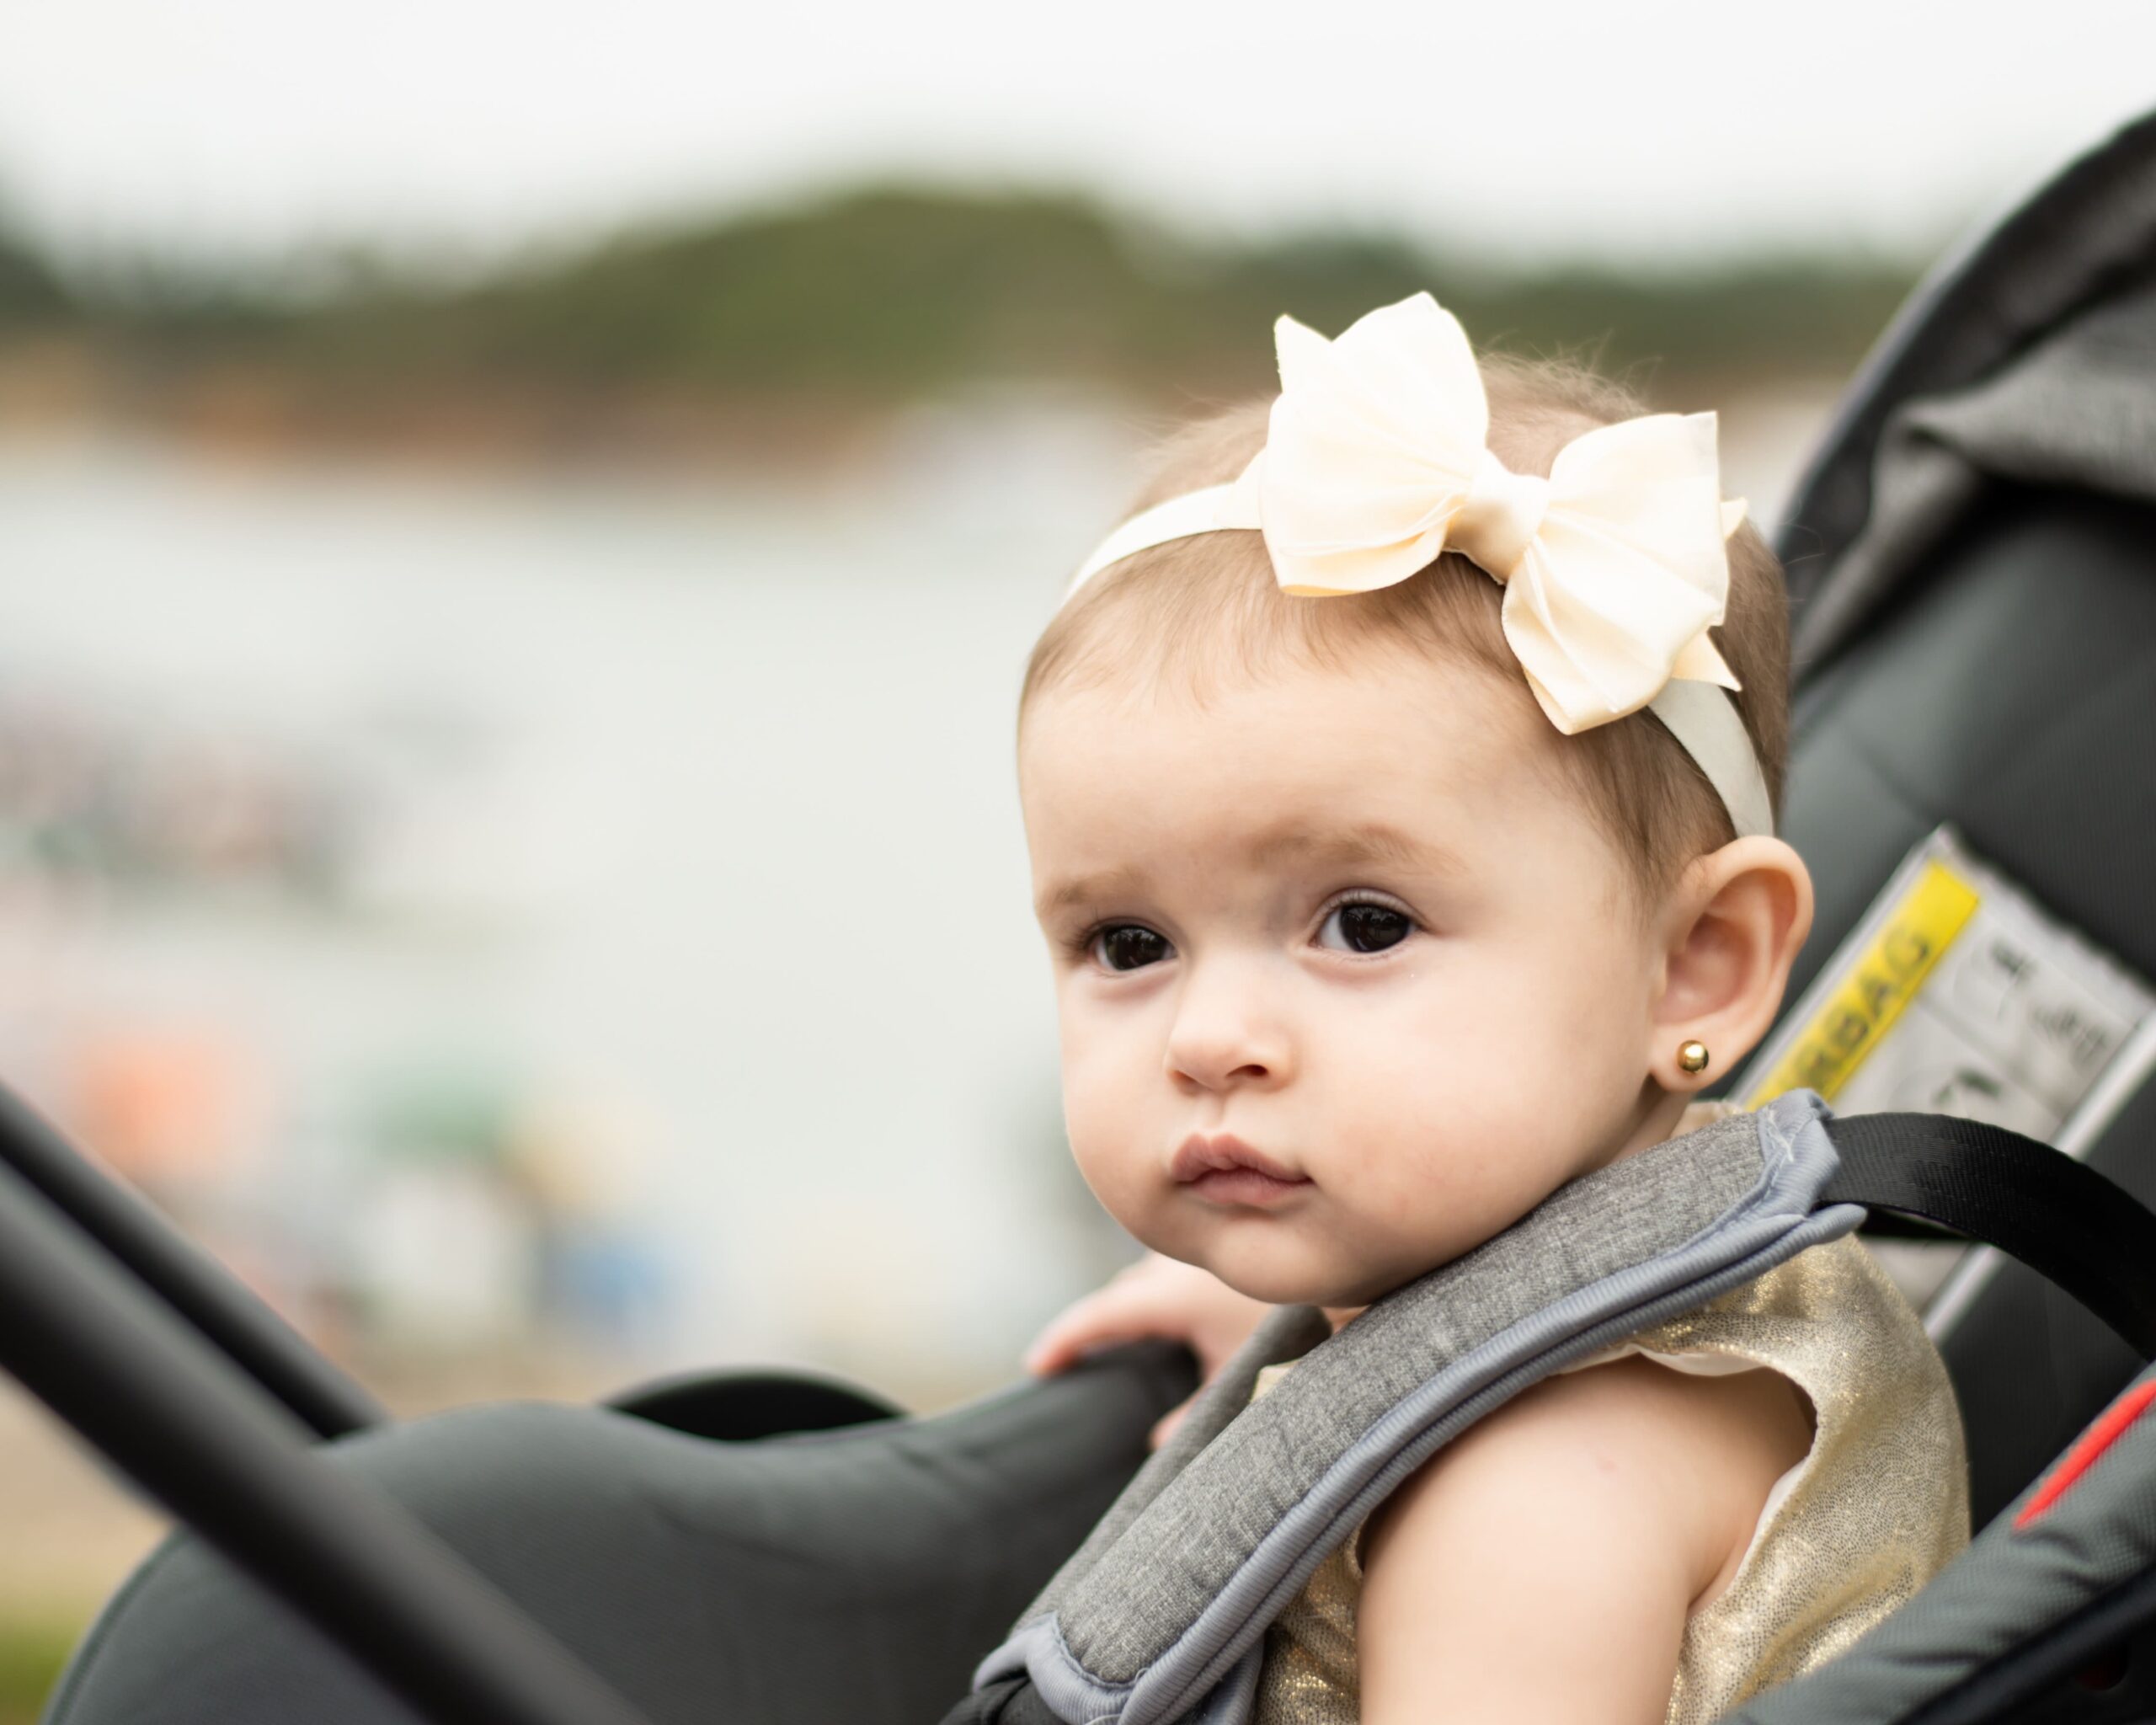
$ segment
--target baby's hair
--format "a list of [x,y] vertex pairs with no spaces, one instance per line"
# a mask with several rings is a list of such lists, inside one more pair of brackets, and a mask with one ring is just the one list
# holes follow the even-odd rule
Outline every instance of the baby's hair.
[[[1524,701],[1534,698],[1500,628],[1501,585],[1459,553],[1445,553],[1409,579],[1369,593],[1313,598],[1282,593],[1257,532],[1212,531],[1156,546],[1100,572],[1052,621],[1033,649],[1020,698],[1020,725],[1035,697],[1050,687],[1176,681],[1203,702],[1213,679],[1226,673],[1254,678],[1282,660],[1343,673],[1368,660],[1373,645],[1465,660],[1516,685]],[[1652,900],[1671,884],[1687,862],[1734,838],[1729,813],[1704,774],[1657,719],[1644,710],[1563,739],[1563,752],[1592,810]],[[1774,806],[1779,810],[1788,734],[1789,646],[1785,587],[1779,561],[1748,521],[1727,541],[1730,590],[1716,644],[1743,687],[1734,697],[1757,754]],[[1624,387],[1572,365],[1486,354],[1478,359],[1490,406],[1488,446],[1509,470],[1545,476],[1558,450],[1583,431],[1649,411]],[[1163,441],[1131,513],[1185,492],[1234,479],[1266,441],[1270,398],[1239,403],[1188,422]]]

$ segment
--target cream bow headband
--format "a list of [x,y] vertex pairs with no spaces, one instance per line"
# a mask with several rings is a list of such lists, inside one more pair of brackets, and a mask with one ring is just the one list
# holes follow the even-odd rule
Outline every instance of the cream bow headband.
[[1365,314],[1331,342],[1285,315],[1275,325],[1282,392],[1272,408],[1267,444],[1235,481],[1174,498],[1125,522],[1086,561],[1065,595],[1065,604],[1095,573],[1142,549],[1206,531],[1260,529],[1282,590],[1310,597],[1369,591],[1408,579],[1447,548],[1461,553],[1504,585],[1502,628],[1545,714],[1568,735],[1649,707],[1684,747],[1721,795],[1738,835],[1772,833],[1771,809],[1760,768],[1735,706],[1720,690],[1739,686],[1706,632],[1722,621],[1729,576],[1724,540],[1743,520],[1743,502],[1721,499],[1714,414],[1649,415],[1588,430],[1559,451],[1548,478],[1511,473],[1486,446],[1489,412],[1480,373],[1459,322],[1426,291]]

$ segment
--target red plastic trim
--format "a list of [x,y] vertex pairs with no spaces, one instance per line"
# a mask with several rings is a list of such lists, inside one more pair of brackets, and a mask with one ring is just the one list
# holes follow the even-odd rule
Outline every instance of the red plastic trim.
[[2156,1400],[2156,1379],[2135,1386],[2111,1406],[2071,1447],[2047,1480],[2017,1514],[2012,1525],[2018,1532],[2032,1524],[2052,1506]]

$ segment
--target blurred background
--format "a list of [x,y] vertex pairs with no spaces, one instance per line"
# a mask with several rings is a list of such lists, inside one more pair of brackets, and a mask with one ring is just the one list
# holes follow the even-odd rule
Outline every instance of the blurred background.
[[[1145,441],[1193,408],[1273,387],[1269,324],[1283,310],[1326,332],[1427,286],[1485,344],[1588,356],[1673,409],[1719,409],[1728,483],[1769,523],[1833,398],[1909,286],[1956,237],[2156,97],[2156,11],[2073,0],[1987,35],[1958,8],[1817,3],[1796,13],[1698,4],[1470,8],[1352,0],[1321,10],[1104,3],[1060,16],[979,2],[770,11],[662,0],[0,4],[0,1073],[401,1410],[521,1393],[588,1397],[664,1370],[754,1360],[812,1364],[932,1409],[1005,1382],[1034,1327],[1131,1255],[1067,1166],[1047,966],[1029,912],[1010,744],[1022,662],[1071,568],[1118,517]],[[159,1527],[11,1388],[0,1385],[0,1722],[29,1718],[61,1655]]]

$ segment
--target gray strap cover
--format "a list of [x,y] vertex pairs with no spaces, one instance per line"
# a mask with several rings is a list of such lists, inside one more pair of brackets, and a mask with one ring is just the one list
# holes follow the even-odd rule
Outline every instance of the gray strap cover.
[[[978,1673],[976,1687],[1024,1669],[1043,1701],[1069,1725],[1150,1725],[1188,1717],[1229,1725],[1247,1719],[1265,1629],[1335,1546],[1423,1461],[1474,1421],[1573,1358],[1704,1301],[1860,1223],[1856,1205],[1815,1206],[1838,1164],[1816,1094],[1796,1091],[1764,1107],[1655,1146],[1562,1188],[1511,1229],[1380,1300],[1335,1336],[1310,1307],[1284,1308],[1262,1327]],[[1248,1400],[1259,1367],[1308,1350],[1301,1365],[1261,1402]]]

